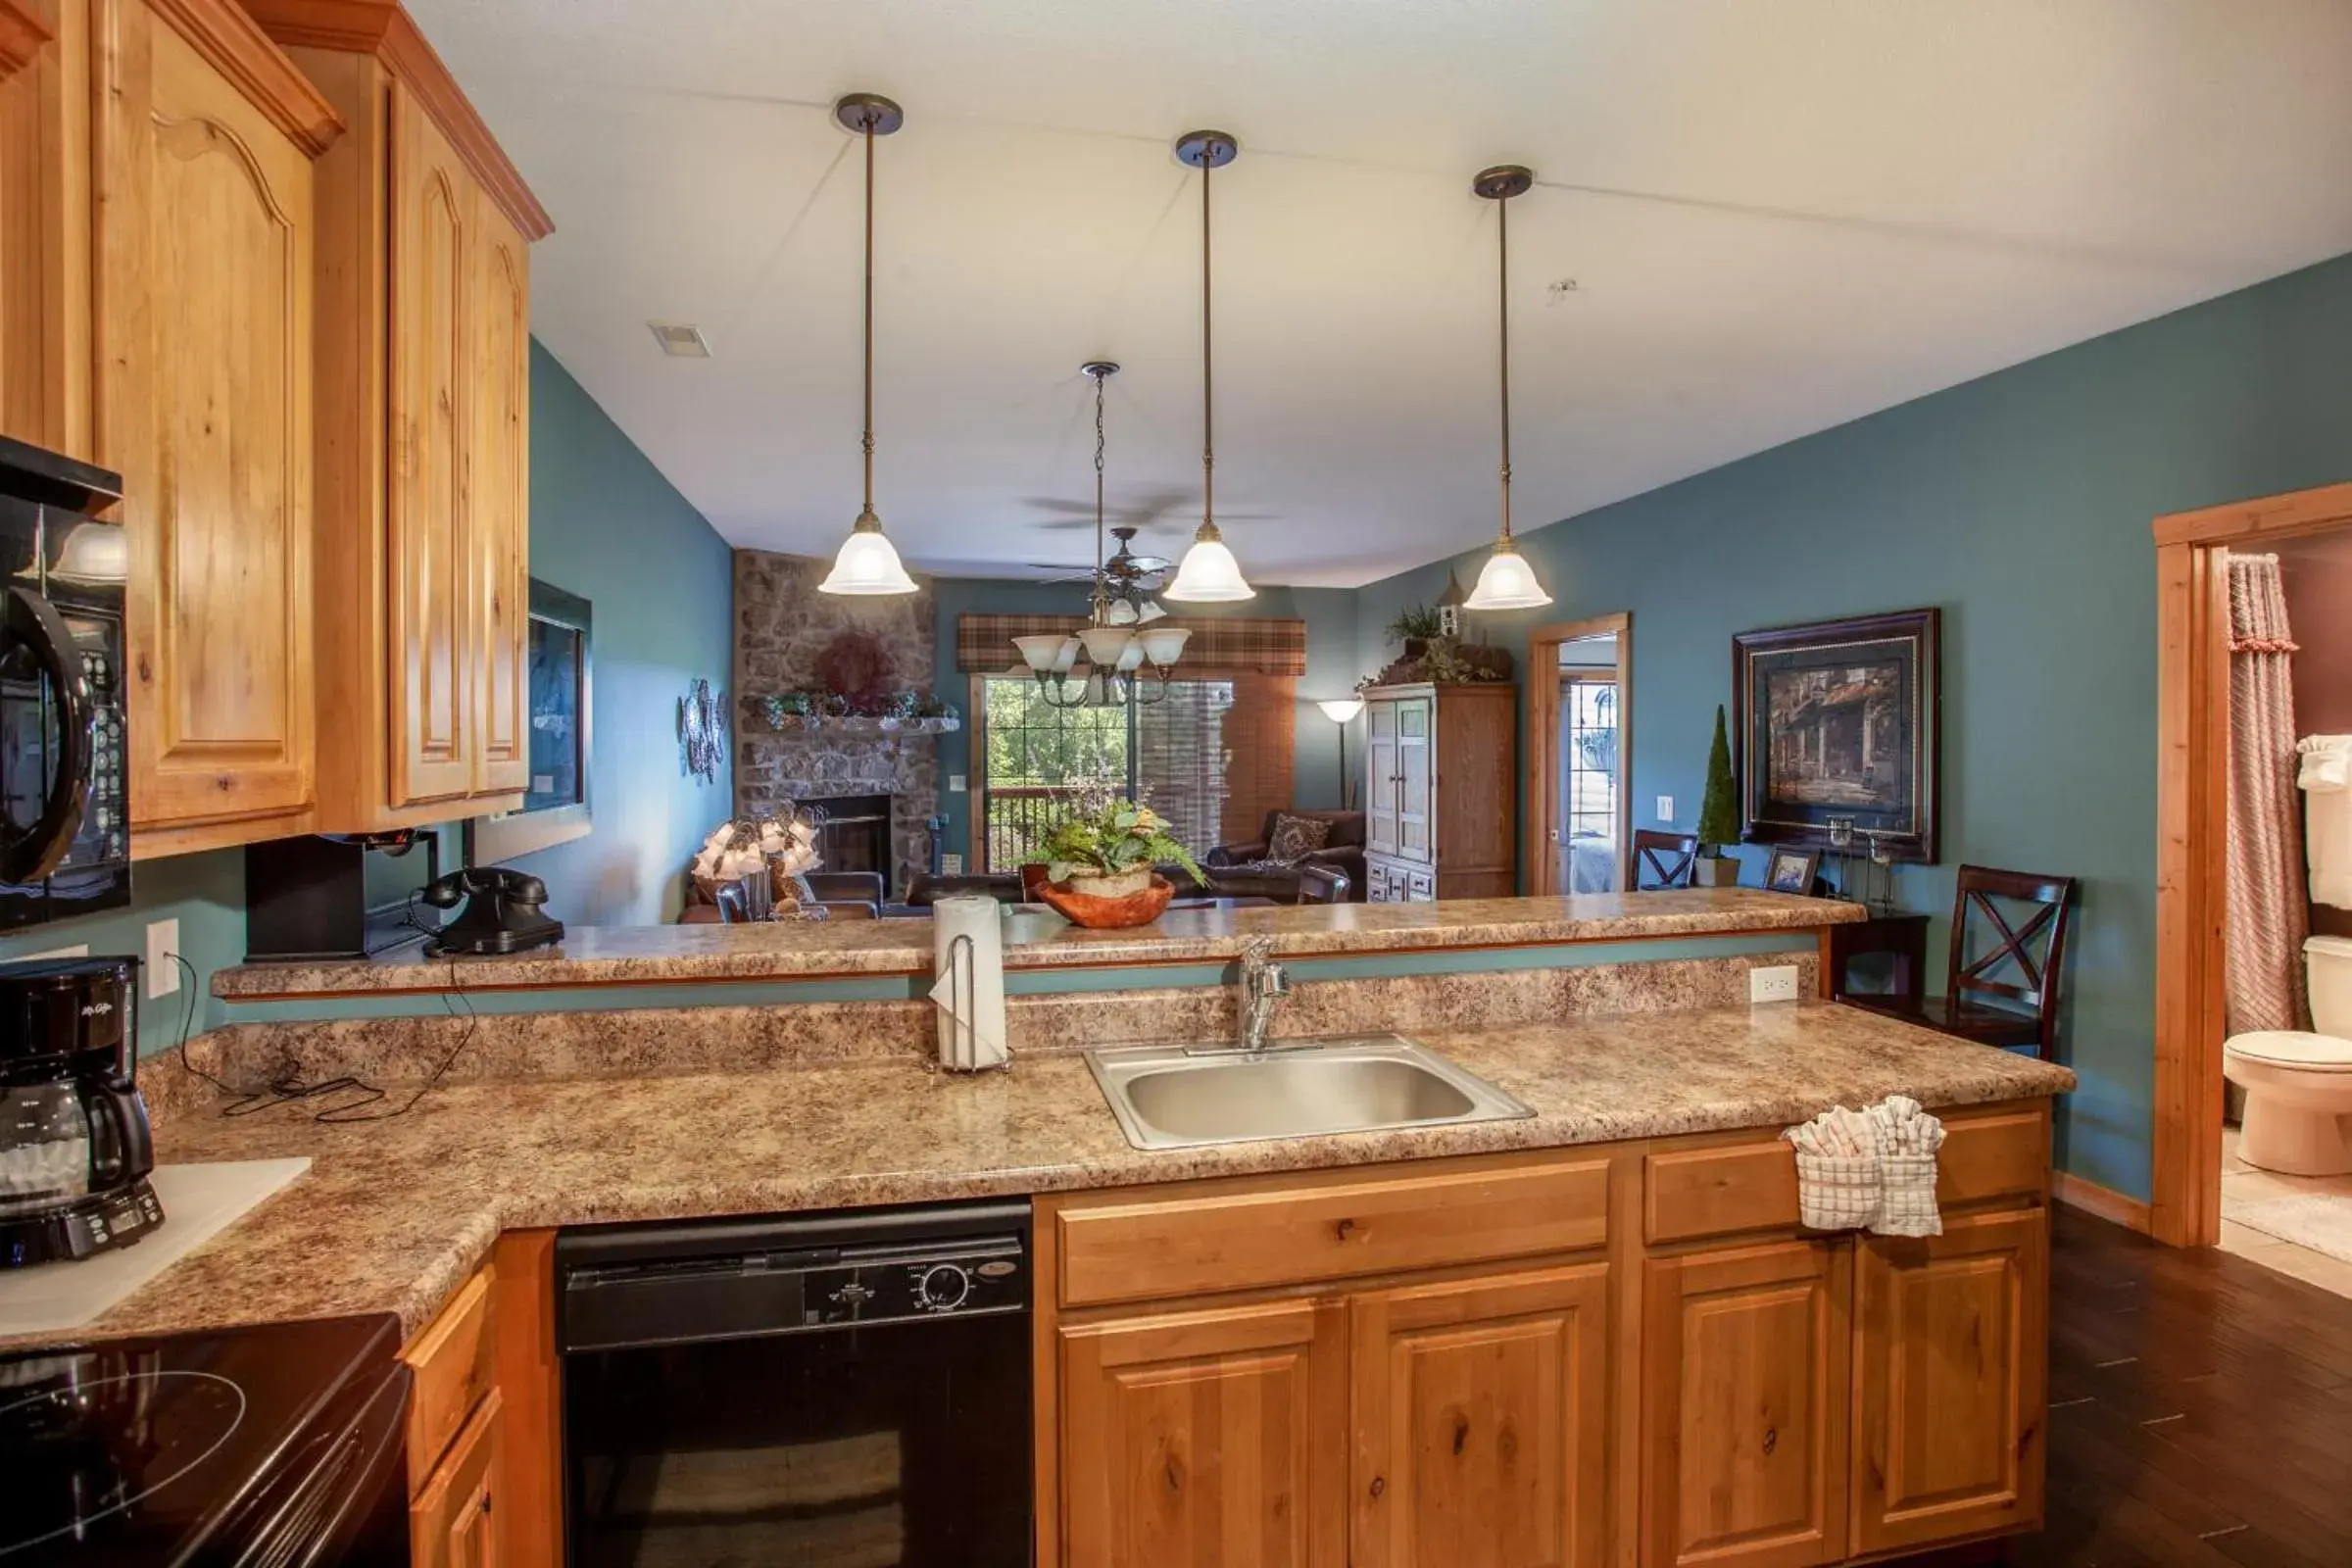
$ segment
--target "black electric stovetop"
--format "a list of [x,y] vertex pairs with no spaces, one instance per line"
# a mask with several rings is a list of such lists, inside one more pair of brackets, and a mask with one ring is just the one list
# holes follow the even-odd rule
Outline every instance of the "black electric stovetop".
[[187,1568],[267,1563],[319,1568],[407,1563],[402,1435],[408,1376],[397,1360],[398,1320],[379,1316],[305,1322],[184,1337],[0,1353],[0,1568]]

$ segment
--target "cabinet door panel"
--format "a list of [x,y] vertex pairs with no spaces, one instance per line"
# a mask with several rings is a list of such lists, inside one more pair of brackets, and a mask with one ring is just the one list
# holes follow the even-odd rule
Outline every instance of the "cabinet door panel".
[[2041,1519],[2046,1353],[2047,1214],[2039,1210],[1950,1220],[1942,1237],[1911,1241],[1872,1237],[1861,1244],[1856,1284],[1854,1486],[1857,1551],[1881,1552],[1988,1530],[2029,1527]]
[[1842,1242],[1801,1242],[1652,1260],[1645,1265],[1643,1494],[1645,1500],[1643,1562],[1655,1564],[1738,1564],[1744,1568],[1803,1568],[1844,1556],[1850,1247]]
[[1335,1302],[1282,1302],[1061,1329],[1061,1475],[1063,1561],[1072,1568],[1186,1568],[1208,1562],[1224,1568],[1340,1568],[1345,1548],[1343,1514],[1347,1411],[1345,1308]]
[[171,828],[297,814],[315,800],[311,629],[312,163],[176,32],[137,3],[122,4],[116,20],[102,224],[103,461],[124,475],[133,827]]
[[468,670],[476,579],[468,534],[465,455],[468,442],[473,353],[468,340],[470,223],[474,209],[468,176],[450,145],[410,93],[395,88],[392,147],[391,393],[392,468],[387,543],[393,609],[390,625],[391,798],[396,806],[463,796],[472,788],[474,690]]
[[1400,699],[1396,705],[1396,772],[1398,776],[1396,809],[1397,854],[1406,858],[1427,863],[1435,858],[1433,832],[1435,779],[1433,751],[1434,706],[1429,698]]
[[1606,1549],[1607,1264],[1594,1264],[1484,1280],[1411,1287],[1357,1297],[1350,1304],[1354,1423],[1350,1554],[1351,1568],[1569,1568],[1601,1562]]
[[416,1489],[410,1507],[412,1568],[503,1568],[502,1517],[493,1504],[503,1417],[502,1396],[495,1388],[482,1399],[443,1460]]
[[1396,705],[1394,701],[1374,701],[1368,705],[1367,719],[1366,851],[1373,855],[1395,855],[1398,849],[1398,807]]
[[471,788],[475,794],[520,791],[528,784],[526,639],[528,603],[528,252],[520,235],[484,196],[476,201],[473,319],[475,363],[467,494],[475,582],[473,600],[478,746]]

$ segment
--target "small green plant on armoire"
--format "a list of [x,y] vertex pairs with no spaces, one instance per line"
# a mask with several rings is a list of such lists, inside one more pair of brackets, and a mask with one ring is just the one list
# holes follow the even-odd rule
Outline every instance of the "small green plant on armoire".
[[1740,817],[1733,773],[1725,709],[1719,704],[1709,755],[1697,831],[1699,850],[1694,865],[1694,880],[1702,886],[1725,887],[1738,885],[1740,861],[1726,852],[1740,841]]

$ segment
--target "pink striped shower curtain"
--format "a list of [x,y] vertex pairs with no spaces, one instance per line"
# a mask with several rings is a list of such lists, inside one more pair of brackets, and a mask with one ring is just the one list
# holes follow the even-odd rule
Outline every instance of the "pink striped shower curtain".
[[2306,1029],[2308,1017],[2303,951],[2307,914],[2290,659],[2294,651],[2277,556],[2228,555],[2227,562],[2230,618],[2227,967],[2229,1028],[2231,1033]]

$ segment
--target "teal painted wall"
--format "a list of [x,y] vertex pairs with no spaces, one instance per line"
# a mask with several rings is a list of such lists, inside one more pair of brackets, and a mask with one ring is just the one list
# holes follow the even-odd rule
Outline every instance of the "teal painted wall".
[[531,562],[533,576],[591,601],[593,617],[592,835],[513,861],[548,881],[551,912],[570,924],[656,924],[674,918],[683,900],[685,862],[713,827],[732,812],[731,767],[722,764],[716,783],[703,783],[684,771],[676,731],[676,706],[692,678],[705,678],[723,691],[731,678],[732,559],[729,547],[536,339],[532,345]]
[[[533,574],[593,601],[595,623],[594,757],[595,831],[588,837],[515,861],[549,881],[552,911],[573,923],[643,923],[675,913],[686,856],[732,806],[727,771],[713,787],[684,776],[674,733],[674,704],[692,675],[723,683],[729,668],[732,590],[729,549],[553,358],[534,341],[532,349],[531,540]],[[0,960],[84,944],[94,954],[143,954],[147,922],[176,917],[182,953],[200,973],[198,1031],[222,1021],[207,990],[213,970],[244,959],[245,903],[243,852],[233,850],[140,862],[134,870],[135,904],[123,911],[49,926],[0,940]],[[164,1050],[179,1039],[188,994],[140,1004],[141,1052]],[[406,861],[386,863],[393,882],[411,875]]]
[[[1525,551],[1557,602],[1541,612],[1478,617],[1494,641],[1524,652],[1531,625],[1624,610],[1634,614],[1633,788],[1636,826],[1653,825],[1656,795],[1674,795],[1679,826],[1694,825],[1714,707],[1730,698],[1730,637],[1740,630],[1935,604],[1944,612],[1942,865],[1902,872],[1899,899],[1909,908],[1949,911],[1954,867],[1963,861],[2073,874],[2083,879],[2063,1049],[2082,1087],[2060,1110],[2060,1160],[2073,1173],[2143,1199],[2150,1190],[2156,767],[2155,514],[2352,477],[2352,258],[2340,259],[2063,351],[1522,536]],[[1356,607],[1359,664],[1379,663],[1381,628],[1402,603],[1431,600],[1444,585],[1444,562],[1367,586]],[[1471,582],[1481,552],[1452,563]]]
[[[1308,808],[1339,806],[1339,730],[1313,704],[1320,699],[1347,695],[1369,666],[1357,667],[1356,593],[1348,590],[1264,586],[1251,601],[1232,606],[1206,605],[1186,607],[1186,615],[1233,614],[1276,618],[1297,617],[1305,621],[1306,674],[1298,680],[1294,774],[1296,804]],[[933,579],[937,639],[936,688],[961,711],[968,709],[968,678],[955,667],[956,618],[965,613],[1083,613],[1083,587],[996,579],[937,578]],[[940,738],[940,770],[948,852],[971,856],[968,796],[946,789],[950,776],[968,773],[970,764],[969,712],[965,730]],[[1360,736],[1360,719],[1349,736],[1351,749]],[[1018,655],[1007,645],[1008,665]]]

